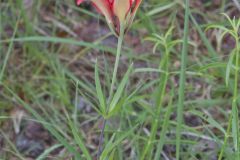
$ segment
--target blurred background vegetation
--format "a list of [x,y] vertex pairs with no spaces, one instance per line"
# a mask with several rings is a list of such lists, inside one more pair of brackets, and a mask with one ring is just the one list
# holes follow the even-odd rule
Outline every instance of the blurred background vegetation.
[[[98,99],[95,88],[94,69],[97,59],[101,84],[106,97],[110,86],[110,82],[116,51],[115,51],[117,40],[110,32],[103,19],[89,3],[84,3],[81,7],[77,7],[73,1],[65,0],[0,0],[0,159],[4,160],[45,159],[89,159],[95,159],[98,151],[99,137],[103,123],[102,117],[98,111]],[[183,0],[143,0],[142,4],[131,29],[125,36],[118,74],[118,84],[132,62],[133,69],[121,100],[121,106],[107,122],[103,153],[110,159],[119,160],[159,159],[172,160],[176,157],[176,146],[177,106],[182,44],[184,24],[184,11],[185,5]],[[224,31],[215,28],[205,29],[210,25],[216,24],[225,27],[231,27],[229,21],[220,13],[225,13],[231,18],[240,19],[240,9],[238,1],[230,0],[196,0],[190,1],[189,49],[187,63],[185,98],[183,112],[184,123],[182,123],[180,156],[182,160],[217,160],[222,153],[223,158],[231,160],[236,156],[231,135],[225,144],[224,138],[228,131],[234,85],[234,76],[230,70],[228,87],[226,83],[226,72],[231,53],[236,47],[236,41],[228,33],[224,37],[220,36]],[[161,91],[165,69],[161,71],[167,49],[161,44],[170,44],[177,41],[176,45],[168,49],[169,53],[168,78],[165,89]],[[157,115],[156,107],[159,99],[159,94],[163,96],[161,113]],[[156,134],[151,130],[157,120]],[[239,94],[237,100],[239,105],[240,98]]]

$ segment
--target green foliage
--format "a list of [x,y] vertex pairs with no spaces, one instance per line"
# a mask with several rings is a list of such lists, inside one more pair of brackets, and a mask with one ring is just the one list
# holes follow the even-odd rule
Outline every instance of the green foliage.
[[[239,72],[239,66],[240,42],[240,38],[239,34],[240,28],[240,18],[238,19],[235,18],[235,16],[232,20],[228,15],[223,13],[223,14],[226,18],[229,26],[225,27],[226,26],[215,24],[211,25],[206,29],[212,28],[216,28],[222,30],[221,39],[227,34],[231,35],[234,39],[236,44],[235,43],[235,48],[231,51],[229,60],[228,61],[226,68],[226,77],[225,79],[227,87],[229,85],[229,81],[232,70],[234,70],[234,77],[235,75],[234,82],[234,86],[232,102],[232,106],[231,115],[229,119],[228,127],[228,131],[225,135],[225,142],[220,153],[219,159],[222,159],[222,156],[230,133],[230,128],[232,128],[232,134],[235,152],[234,155],[235,155],[235,159],[240,159],[240,151],[239,130],[239,126],[238,101],[238,94]],[[234,62],[234,57],[235,59],[235,65]]]
[[[118,46],[113,45],[116,41],[111,38],[111,33],[106,31],[100,22],[105,19],[96,12],[89,9],[87,5],[79,8],[67,0],[47,1],[33,1],[27,5],[23,0],[12,1],[1,2],[0,9],[0,133],[0,159],[19,159],[23,160],[27,157],[16,147],[15,140],[18,133],[13,133],[13,122],[18,121],[21,130],[25,128],[26,124],[33,121],[41,124],[50,135],[51,142],[35,159],[39,160],[48,159],[68,159],[85,160],[96,159],[99,149],[101,131],[103,134],[102,154],[98,158],[104,160],[120,160],[131,159],[135,160],[188,159],[193,160],[198,159],[207,160],[211,158],[222,160],[232,160],[240,158],[239,119],[239,106],[240,102],[239,85],[240,22],[239,15],[233,17],[227,16],[238,13],[233,1],[223,1],[216,2],[210,1],[192,2],[188,7],[188,1],[170,0],[154,0],[144,1],[127,36],[118,38]],[[21,119],[14,113],[19,110],[23,111],[26,115]],[[102,118],[107,123],[104,130],[102,126]]]

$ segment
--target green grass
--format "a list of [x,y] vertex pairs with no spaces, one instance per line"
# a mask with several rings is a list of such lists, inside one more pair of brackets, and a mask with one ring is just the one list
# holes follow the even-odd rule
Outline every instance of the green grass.
[[188,46],[189,28],[189,0],[185,0],[185,6],[184,25],[184,30],[182,50],[181,57],[181,64],[180,77],[178,94],[177,119],[176,139],[176,159],[179,160],[180,158],[180,152],[181,138],[181,134],[183,119],[184,104],[185,94],[186,72],[187,60],[188,50]]
[[[143,2],[130,30],[117,45],[117,39],[112,38],[103,17],[93,10],[89,10],[90,6],[86,4],[80,7],[75,6],[73,2],[56,0],[46,1],[32,1],[32,4],[24,4],[22,0],[1,2],[0,11],[0,159],[25,159],[29,156],[19,150],[16,144],[16,139],[20,134],[14,132],[13,121],[18,121],[21,134],[30,122],[40,123],[47,132],[51,142],[47,142],[43,152],[32,158],[37,160],[50,159],[56,159],[63,160],[67,159],[88,160],[94,159],[125,160],[164,160],[170,159],[195,160],[224,159],[228,160],[239,159],[239,117],[238,112],[240,100],[239,89],[239,55],[240,51],[239,32],[240,22],[236,2],[223,0],[218,3],[211,1],[189,1],[151,0]],[[24,118],[18,119],[20,111],[24,113]],[[99,140],[102,140],[102,146],[99,146]],[[99,148],[104,149],[100,153]]]

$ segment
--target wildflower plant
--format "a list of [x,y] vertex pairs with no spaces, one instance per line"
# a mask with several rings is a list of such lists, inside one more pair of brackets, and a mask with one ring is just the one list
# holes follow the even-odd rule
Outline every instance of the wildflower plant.
[[[159,126],[160,120],[158,116],[161,114],[163,106],[163,100],[166,93],[166,88],[170,78],[169,78],[171,73],[170,70],[170,57],[172,50],[173,49],[175,45],[182,43],[182,40],[179,39],[175,40],[173,38],[173,32],[174,28],[172,25],[164,35],[153,34],[151,37],[146,38],[146,40],[153,42],[155,44],[153,48],[153,52],[155,53],[156,52],[158,48],[162,48],[164,54],[162,56],[161,60],[159,64],[158,70],[161,71],[160,82],[161,82],[157,88],[155,104],[156,108],[155,109],[155,120],[153,121],[151,126],[152,126],[149,138],[148,139],[140,158],[142,160],[146,159],[146,157],[150,157],[150,159],[153,159],[153,156],[149,153],[152,151],[153,147],[153,143],[152,143],[156,137],[158,128]],[[164,116],[163,128],[160,134],[161,139],[157,146],[157,149],[155,153],[154,158],[156,160],[158,160],[161,152],[162,152],[163,146],[165,139],[168,122],[170,114],[172,111],[172,97],[171,97],[167,107],[167,111]]]
[[[230,53],[228,62],[226,67],[226,71],[225,80],[226,86],[229,86],[229,80],[232,72],[234,75],[233,93],[232,102],[232,110],[231,114],[229,118],[228,126],[223,145],[218,159],[222,159],[225,148],[226,147],[229,136],[232,135],[233,139],[234,147],[234,152],[235,152],[234,156],[238,159],[240,159],[240,149],[239,128],[239,121],[238,116],[239,118],[238,103],[238,94],[239,74],[240,66],[239,62],[240,56],[240,34],[239,36],[240,28],[240,19],[236,19],[235,16],[232,20],[227,14],[222,14],[226,17],[228,24],[227,22],[227,26],[216,24],[209,25],[207,29],[214,28],[215,28],[219,29],[223,31],[220,37],[221,41],[226,34],[230,35],[235,41],[235,47]],[[232,130],[232,134],[230,134],[230,130]]]
[[[103,14],[109,27],[111,31],[118,39],[117,51],[116,56],[113,73],[111,83],[111,85],[108,97],[104,95],[100,81],[97,62],[95,68],[95,81],[96,91],[99,103],[99,109],[97,109],[104,119],[104,121],[101,133],[99,140],[99,145],[98,158],[103,159],[107,155],[106,151],[103,151],[104,154],[101,155],[102,151],[102,145],[104,137],[104,129],[106,124],[106,120],[113,116],[119,109],[123,105],[122,95],[127,83],[132,69],[132,65],[131,64],[120,83],[118,87],[115,89],[116,78],[119,62],[124,35],[130,27],[132,23],[136,13],[142,1],[143,0],[90,0],[91,2],[100,13]],[[76,0],[77,5],[80,5],[85,0]]]

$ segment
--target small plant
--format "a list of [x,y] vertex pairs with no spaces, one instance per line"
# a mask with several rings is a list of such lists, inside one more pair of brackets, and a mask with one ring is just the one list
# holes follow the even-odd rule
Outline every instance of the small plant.
[[239,124],[238,97],[239,99],[238,94],[239,74],[240,67],[239,63],[240,57],[240,37],[239,33],[240,29],[240,19],[236,19],[235,16],[232,20],[227,14],[223,14],[227,19],[227,26],[221,25],[216,24],[208,26],[208,28],[206,29],[215,28],[219,29],[223,31],[221,34],[221,39],[227,34],[231,35],[234,38],[235,42],[235,47],[230,53],[228,62],[226,68],[226,74],[225,78],[226,86],[229,86],[229,80],[232,72],[234,75],[234,85],[232,101],[232,109],[231,114],[229,118],[229,121],[226,135],[225,136],[224,143],[218,159],[221,160],[223,156],[223,153],[226,147],[228,139],[230,135],[230,130],[232,130],[231,136],[233,137],[234,149],[236,159],[240,159],[240,149],[239,128]]
[[[109,93],[109,98],[103,93],[98,71],[98,66],[96,62],[95,69],[95,83],[97,95],[99,102],[99,108],[98,112],[101,114],[104,119],[104,121],[101,133],[99,140],[99,147],[98,156],[101,159],[105,159],[107,155],[106,153],[111,153],[108,148],[108,152],[104,151],[102,157],[101,155],[104,136],[104,131],[106,124],[107,119],[113,116],[118,110],[121,107],[122,103],[121,97],[125,87],[127,83],[132,69],[132,65],[129,66],[128,70],[124,76],[122,80],[116,90],[114,89],[115,87],[117,73],[119,61],[120,58],[122,45],[125,33],[131,25],[136,13],[138,8],[140,5],[142,0],[90,0],[94,5],[105,17],[108,25],[114,35],[118,38],[118,42],[116,58],[112,78],[111,85]],[[77,0],[76,2],[78,6],[84,1],[82,0]],[[110,142],[112,143],[113,138]]]
[[[170,55],[174,46],[182,42],[181,40],[173,40],[172,37],[173,27],[170,27],[166,33],[165,35],[161,35],[155,34],[151,37],[146,38],[146,40],[154,42],[155,44],[153,48],[153,52],[155,53],[157,49],[158,48],[162,48],[163,54],[161,60],[159,64],[158,70],[162,72],[161,73],[159,85],[156,92],[157,94],[153,97],[156,97],[155,104],[155,112],[154,118],[151,125],[151,132],[146,145],[142,153],[141,158],[143,160],[147,158],[145,157],[153,157],[148,152],[152,152],[153,146],[153,141],[155,140],[159,126],[160,120],[160,114],[162,110],[163,106],[163,101],[164,97],[166,94],[166,88],[169,80],[170,72],[170,66],[169,68],[170,60]],[[166,113],[165,114],[163,127],[161,131],[161,138],[156,151],[154,158],[156,160],[158,160],[163,148],[165,136],[169,120],[169,117],[172,110],[171,104],[171,100],[168,105],[168,108]]]

